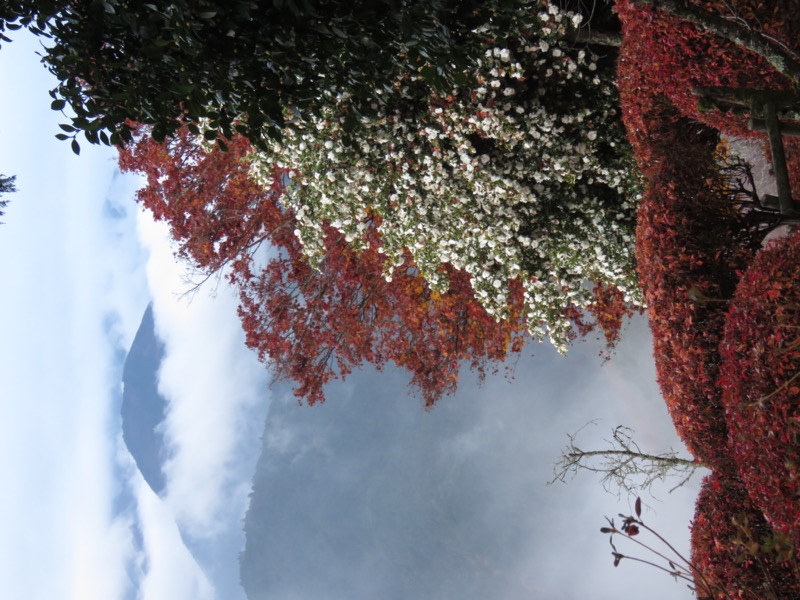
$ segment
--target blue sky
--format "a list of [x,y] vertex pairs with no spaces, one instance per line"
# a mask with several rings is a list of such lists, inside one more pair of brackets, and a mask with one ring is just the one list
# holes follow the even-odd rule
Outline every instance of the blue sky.
[[[80,158],[55,139],[59,114],[50,111],[47,91],[54,83],[35,57],[36,40],[19,36],[0,50],[0,72],[8,86],[0,99],[0,173],[19,176],[0,230],[0,333],[0,396],[4,417],[0,422],[0,598],[108,600],[132,595],[143,600],[229,598],[220,591],[227,585],[209,565],[188,554],[177,528],[205,548],[240,528],[269,396],[266,373],[245,348],[235,311],[235,298],[226,287],[209,285],[187,298],[186,268],[176,262],[165,231],[132,202],[137,180],[116,173],[114,151],[84,143]],[[580,389],[551,382],[548,402],[558,411],[560,393],[586,398],[586,412],[560,415],[549,439],[530,441],[541,445],[541,486],[567,435],[594,417],[604,419],[587,440],[600,442],[617,423],[634,426],[647,450],[679,446],[655,386],[648,336],[641,326],[622,348],[618,357],[601,371],[598,359]],[[164,498],[156,498],[134,470],[120,439],[118,409],[122,360],[148,302],[153,302],[157,328],[168,349],[159,384],[171,404],[164,431],[173,453],[165,468],[168,484]],[[571,523],[581,536],[548,543],[554,554],[546,566],[526,564],[568,581],[579,569],[581,582],[593,581],[623,599],[654,585],[669,598],[680,598],[682,586],[632,567],[626,572],[611,567],[606,543],[596,531],[603,518],[627,507],[592,481],[589,485],[548,487],[555,506],[560,496],[586,495],[579,512],[545,514],[547,521]],[[686,548],[697,482],[658,503],[656,517],[673,539]],[[115,502],[123,492],[135,499],[130,510],[115,512]],[[141,527],[143,545],[135,540],[134,525]],[[220,557],[234,565],[236,556]]]

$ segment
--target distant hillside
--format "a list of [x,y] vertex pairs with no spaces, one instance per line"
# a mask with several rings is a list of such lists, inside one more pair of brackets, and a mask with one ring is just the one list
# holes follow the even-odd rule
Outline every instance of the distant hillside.
[[164,345],[156,336],[153,316],[152,305],[148,305],[124,364],[123,377],[124,389],[121,409],[123,438],[145,480],[157,495],[165,489],[165,479],[161,467],[164,460],[164,444],[163,435],[156,431],[156,427],[164,420],[166,401],[159,393],[157,387],[158,370],[164,355]]
[[[299,406],[291,393],[274,394],[263,438],[264,446],[254,479],[250,505],[245,521],[246,547],[240,558],[242,583],[249,600],[284,600],[300,598],[324,598],[328,600],[438,600],[444,598],[479,600],[495,597],[517,600],[531,597],[531,593],[510,570],[534,527],[528,510],[537,482],[527,467],[535,459],[522,448],[530,434],[511,435],[493,444],[484,438],[486,397],[462,392],[457,401],[448,397],[431,412],[424,411],[420,400],[406,396],[407,377],[397,372],[374,373],[369,370],[352,375],[346,384],[332,386],[329,401],[314,407]],[[509,458],[525,501],[497,510],[486,508],[507,501],[494,475],[506,472]]]

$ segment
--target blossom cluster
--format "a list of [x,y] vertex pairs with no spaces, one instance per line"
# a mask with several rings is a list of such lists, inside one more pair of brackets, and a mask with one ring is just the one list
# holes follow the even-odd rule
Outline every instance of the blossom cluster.
[[281,141],[251,156],[251,175],[266,188],[273,186],[274,166],[289,169],[281,202],[297,216],[296,233],[312,266],[324,257],[325,226],[337,228],[356,249],[364,249],[372,229],[377,228],[387,281],[411,258],[434,292],[444,292],[449,284],[444,264],[469,274],[476,299],[498,320],[506,316],[510,281],[521,281],[524,291],[524,312],[530,334],[538,340],[549,338],[562,353],[572,333],[567,309],[588,307],[594,299],[589,281],[617,287],[632,306],[643,305],[636,281],[633,230],[639,186],[618,111],[618,98],[612,72],[598,66],[598,58],[565,42],[565,33],[580,23],[580,16],[550,6],[537,16],[538,27],[502,46],[488,44],[469,85],[432,93],[422,69],[397,81],[374,117],[355,115],[346,95],[327,94],[318,113],[300,116],[287,109],[288,126]]

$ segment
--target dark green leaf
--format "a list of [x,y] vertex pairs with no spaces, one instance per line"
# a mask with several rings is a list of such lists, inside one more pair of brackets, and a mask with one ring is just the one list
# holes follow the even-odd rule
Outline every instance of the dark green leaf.
[[59,111],[64,109],[66,102],[64,99],[55,99],[51,104],[51,109]]
[[73,152],[77,155],[80,155],[80,146],[76,139],[73,139],[71,143],[71,148]]

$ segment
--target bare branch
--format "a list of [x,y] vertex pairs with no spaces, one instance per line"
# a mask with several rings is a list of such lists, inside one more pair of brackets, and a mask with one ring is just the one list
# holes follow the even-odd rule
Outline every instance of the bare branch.
[[586,426],[574,434],[568,435],[569,443],[554,466],[554,478],[547,483],[570,481],[580,470],[601,475],[601,482],[605,490],[620,496],[622,492],[633,495],[645,490],[652,495],[651,488],[656,482],[671,479],[679,480],[670,492],[685,484],[703,464],[689,458],[680,457],[674,450],[656,454],[644,452],[633,438],[634,432],[631,428],[619,425],[613,430],[611,439],[605,440],[609,447],[602,449],[585,450],[576,445],[577,434]]

